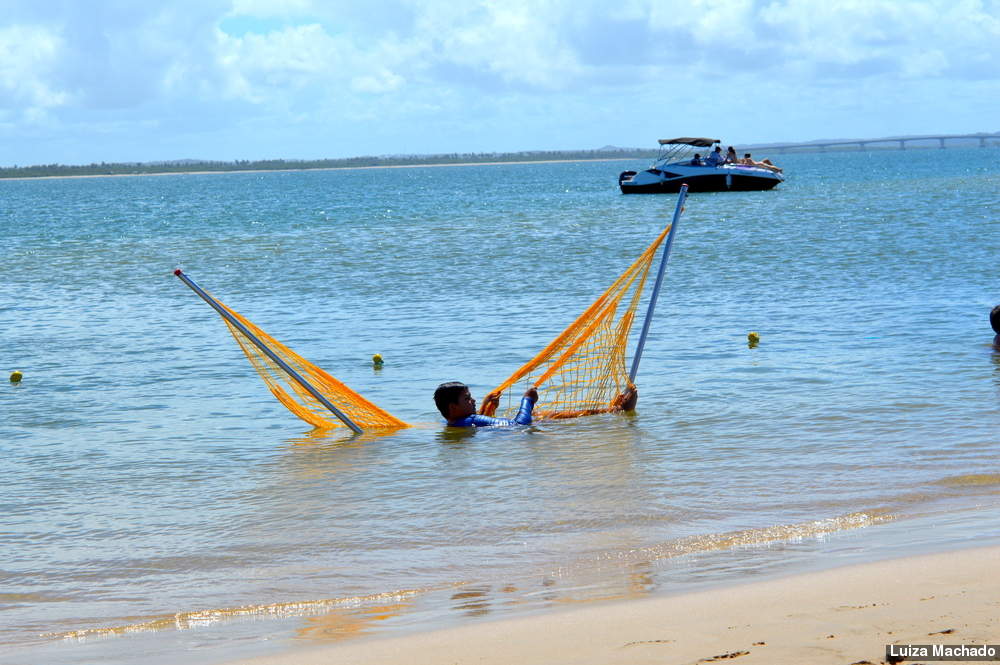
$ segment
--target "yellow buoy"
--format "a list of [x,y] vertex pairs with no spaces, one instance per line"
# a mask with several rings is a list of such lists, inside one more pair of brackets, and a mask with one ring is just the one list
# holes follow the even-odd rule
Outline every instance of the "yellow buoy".
[[372,356],[372,362],[375,367],[380,367],[384,364],[384,360],[380,354],[377,353]]
[[23,376],[22,372],[16,370],[11,373],[10,378],[10,383],[18,383],[22,380]]
[[750,348],[754,348],[759,344],[760,338],[759,333],[752,331],[747,334],[748,345]]

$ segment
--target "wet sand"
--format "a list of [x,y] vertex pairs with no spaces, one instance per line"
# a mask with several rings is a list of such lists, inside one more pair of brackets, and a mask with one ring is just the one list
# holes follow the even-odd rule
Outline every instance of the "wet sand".
[[886,662],[886,644],[1000,644],[1000,546],[870,563],[726,588],[548,613],[392,638],[360,639],[322,648],[296,650],[274,656],[233,661],[256,665],[378,664],[383,665],[459,664],[506,665],[510,663],[583,665],[688,664],[715,662],[782,665],[787,664],[844,665]]

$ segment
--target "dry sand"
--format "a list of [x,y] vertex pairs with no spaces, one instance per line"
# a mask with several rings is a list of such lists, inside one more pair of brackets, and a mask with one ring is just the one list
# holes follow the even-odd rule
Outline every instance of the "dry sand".
[[710,662],[777,665],[883,663],[886,644],[1000,644],[1000,546],[885,561],[701,592],[618,603],[482,623],[400,637],[358,639],[324,647],[296,650],[280,655],[236,661],[256,665],[335,665],[339,664],[416,665],[476,664],[481,665],[543,664],[548,665],[680,665]]

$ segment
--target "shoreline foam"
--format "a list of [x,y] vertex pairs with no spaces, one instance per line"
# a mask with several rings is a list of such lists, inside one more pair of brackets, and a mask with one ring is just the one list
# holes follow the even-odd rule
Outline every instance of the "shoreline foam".
[[720,661],[746,663],[838,665],[884,661],[886,644],[996,644],[1000,639],[1000,581],[995,574],[1000,548],[995,546],[856,565],[680,595],[637,600],[486,622],[398,637],[368,638],[320,648],[298,649],[275,655],[230,661],[252,665],[308,665],[348,663],[390,665],[436,663],[608,665],[646,663],[696,663]]

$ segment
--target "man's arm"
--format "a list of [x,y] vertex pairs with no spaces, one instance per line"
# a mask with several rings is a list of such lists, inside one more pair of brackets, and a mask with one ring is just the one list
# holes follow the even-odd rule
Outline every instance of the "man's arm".
[[[481,414],[474,414],[458,422],[451,423],[451,426],[466,427],[472,426],[477,427],[500,427],[518,425],[529,425],[533,422],[531,414],[538,397],[536,389],[532,388],[525,392],[517,415],[512,419],[498,418]],[[486,403],[499,402],[499,395],[492,393],[485,398]]]
[[530,425],[532,422],[532,410],[538,398],[537,390],[534,388],[530,388],[525,393],[522,399],[520,407],[518,412],[513,421],[520,425]]

